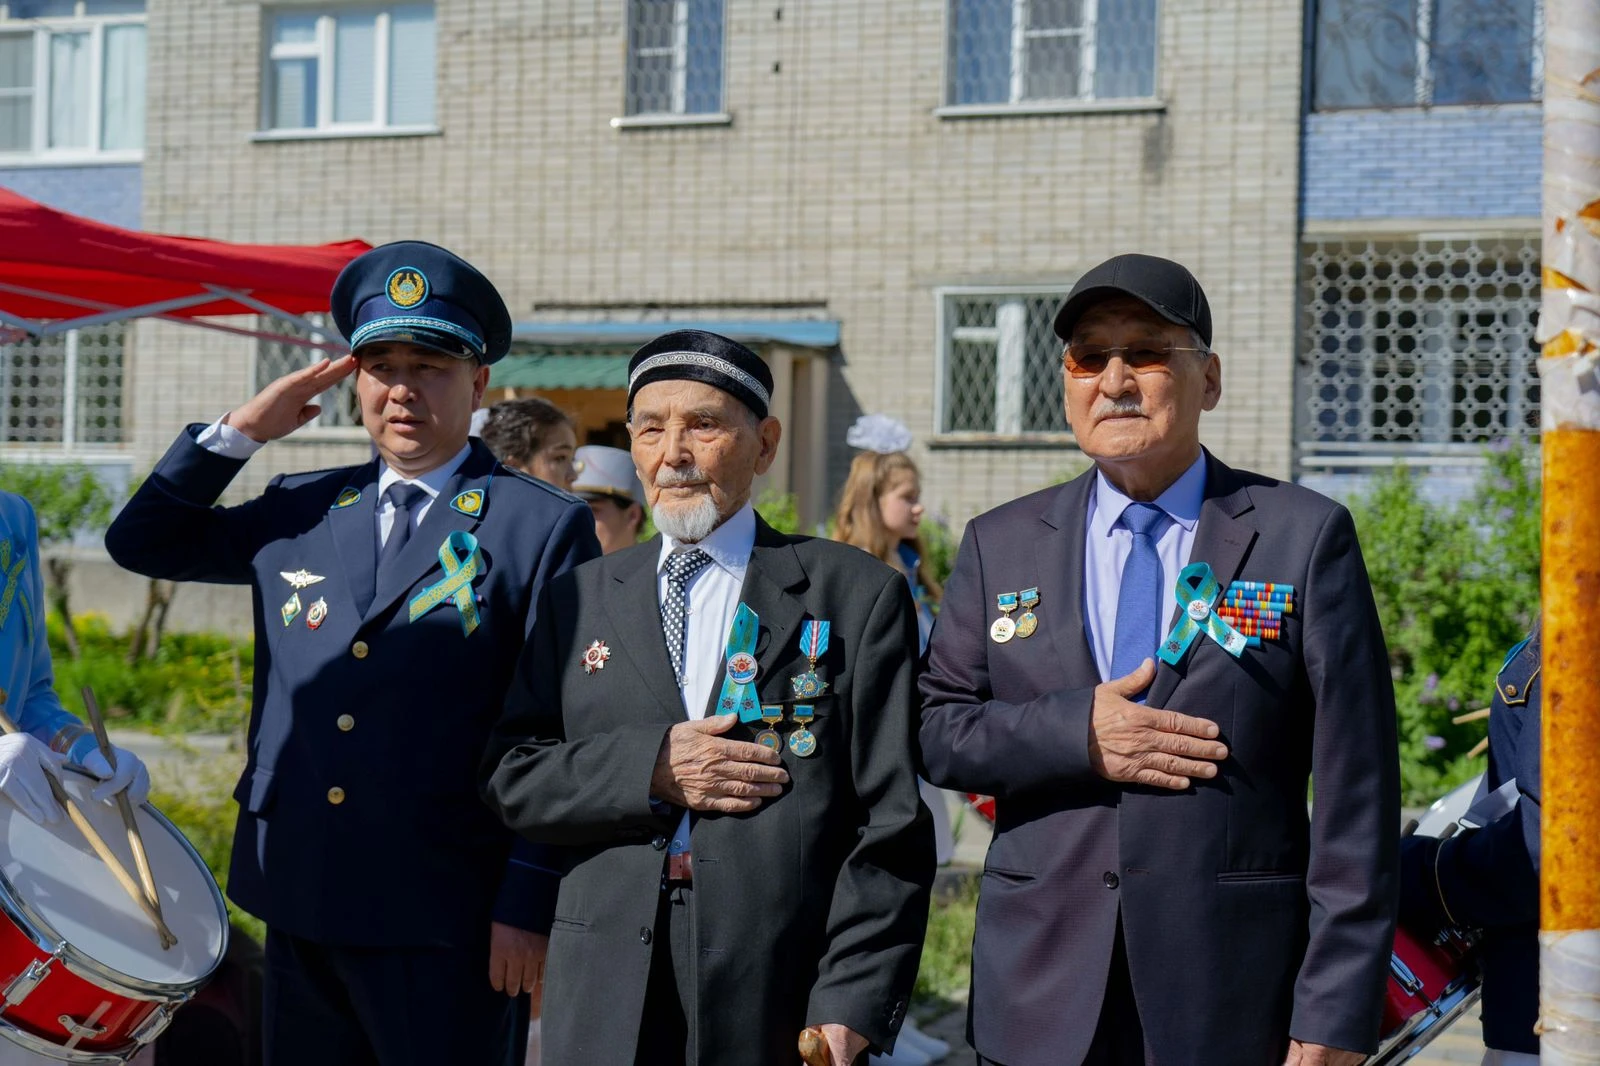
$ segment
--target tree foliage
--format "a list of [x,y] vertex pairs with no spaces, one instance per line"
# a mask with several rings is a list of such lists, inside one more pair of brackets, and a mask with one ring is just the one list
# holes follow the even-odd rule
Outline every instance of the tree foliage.
[[1452,506],[1432,502],[1422,495],[1415,475],[1398,466],[1352,505],[1395,678],[1405,802],[1423,805],[1484,769],[1483,758],[1466,756],[1484,734],[1483,722],[1452,725],[1452,717],[1489,705],[1494,678],[1508,650],[1528,632],[1537,616],[1540,555],[1540,494],[1537,465],[1524,449],[1500,446],[1490,451],[1485,471],[1471,497]]
[[[37,517],[40,549],[65,549],[80,535],[102,533],[109,522],[112,499],[108,491],[89,468],[75,464],[10,464],[0,466],[0,489],[24,497],[33,507]],[[70,559],[59,550],[43,561],[50,576],[48,597],[52,607],[64,621],[65,650],[75,660],[81,651],[69,600]]]

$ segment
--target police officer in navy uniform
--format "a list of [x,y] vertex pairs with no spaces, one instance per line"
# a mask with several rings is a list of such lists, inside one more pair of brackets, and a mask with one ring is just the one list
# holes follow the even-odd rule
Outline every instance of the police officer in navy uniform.
[[[267,923],[266,1058],[277,1066],[475,1066],[507,1062],[512,996],[533,987],[541,970],[556,881],[533,846],[519,845],[477,798],[474,774],[546,581],[599,554],[590,508],[576,498],[504,467],[467,429],[495,363],[510,346],[510,316],[492,284],[468,263],[434,245],[403,241],[367,252],[344,269],[331,292],[332,312],[353,353],[282,377],[213,425],[186,428],[108,530],[106,547],[120,565],[150,577],[252,586],[256,634],[254,697],[228,890],[235,902]],[[275,477],[262,495],[234,508],[213,505],[253,452],[317,416],[316,398],[350,375],[378,457],[360,466]]]
[[1515,780],[1516,805],[1481,829],[1461,831],[1444,840],[1415,834],[1402,841],[1401,925],[1425,939],[1446,925],[1481,929],[1482,1033],[1487,1050],[1483,1066],[1534,1066],[1541,1047],[1535,1029],[1539,1007],[1539,882],[1541,802],[1540,631],[1538,627],[1508,654],[1496,681],[1489,722],[1489,760],[1485,786],[1492,792]]

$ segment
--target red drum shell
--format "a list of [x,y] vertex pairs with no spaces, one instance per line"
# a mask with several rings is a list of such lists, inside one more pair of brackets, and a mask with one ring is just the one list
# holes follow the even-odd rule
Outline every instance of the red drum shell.
[[991,825],[995,822],[995,798],[975,793],[965,793],[966,798],[970,806]]

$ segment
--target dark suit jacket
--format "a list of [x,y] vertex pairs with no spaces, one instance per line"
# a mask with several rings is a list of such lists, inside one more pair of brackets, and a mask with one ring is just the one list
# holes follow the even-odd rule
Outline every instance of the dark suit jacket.
[[[1398,763],[1394,706],[1387,658],[1351,519],[1344,509],[1309,490],[1228,468],[1209,456],[1207,486],[1190,562],[1208,562],[1222,585],[1236,579],[1292,583],[1297,601],[1280,637],[1233,657],[1202,634],[1175,668],[1160,664],[1147,703],[1216,721],[1231,753],[1216,776],[1181,792],[1112,785],[1091,769],[1086,739],[1098,674],[1084,624],[1085,514],[1096,474],[1013,501],[969,523],[931,640],[924,677],[921,741],[929,779],[939,786],[997,796],[997,822],[982,881],[974,952],[970,1034],[980,1054],[1010,1066],[1081,1062],[1095,1030],[1120,913],[1135,995],[1154,1060],[1164,1066],[1278,1066],[1290,1037],[1359,1051],[1375,1047],[1393,928],[1398,819]],[[989,640],[996,594],[1036,586],[1040,589],[1038,633],[1002,645]],[[1307,816],[1308,777],[1315,773],[1316,803]]]
[[1534,1030],[1539,1008],[1539,887],[1541,790],[1540,707],[1541,638],[1537,626],[1531,637],[1513,650],[1497,677],[1489,722],[1489,755],[1486,785],[1492,791],[1514,778],[1518,795],[1516,808],[1479,830],[1457,834],[1442,844],[1437,838],[1412,836],[1404,840],[1401,924],[1424,936],[1450,922],[1481,931],[1483,1041],[1490,1048],[1539,1054],[1540,1042]]
[[[692,823],[697,980],[699,1066],[790,1066],[805,1024],[845,1023],[879,1046],[890,1045],[903,1019],[921,950],[934,864],[931,822],[919,799],[914,770],[916,622],[904,577],[856,548],[812,538],[784,536],[760,522],[741,598],[759,616],[758,691],[765,702],[791,698],[789,679],[807,667],[797,644],[804,619],[830,621],[832,640],[817,669],[831,687],[816,705],[817,752],[805,759],[783,749],[790,785],[748,816],[697,815]],[[663,637],[657,594],[659,538],[582,566],[551,583],[485,764],[485,798],[511,826],[529,839],[570,848],[551,937],[543,1033],[545,1061],[590,1066],[631,1066],[635,1056],[667,843],[683,811],[651,803],[649,782],[666,732],[685,717]],[[579,659],[596,639],[612,653],[602,669],[586,674]],[[750,741],[754,731],[740,724],[727,736]]]
[[[377,464],[276,477],[261,496],[231,509],[211,506],[243,465],[196,445],[191,426],[163,458],[107,531],[106,546],[119,565],[154,578],[252,585],[255,620],[255,665],[247,765],[234,796],[240,805],[228,890],[235,902],[280,931],[331,944],[392,946],[484,943],[498,891],[497,918],[529,929],[548,925],[555,877],[520,863],[505,871],[513,837],[478,801],[475,774],[545,582],[598,553],[591,513],[581,501],[502,467],[479,440],[406,544],[384,587],[375,589]],[[440,545],[452,530],[471,531],[479,540],[486,570],[474,583],[481,626],[466,637],[450,602],[409,623],[408,602],[420,589],[443,579]],[[324,579],[298,591],[302,608],[287,624],[279,610],[295,591],[281,574],[303,569]],[[452,500],[467,490],[481,491],[484,503],[476,517],[452,508]],[[314,630],[308,624],[311,606],[320,598],[327,603],[326,619]],[[346,489],[360,492],[358,501],[336,507]],[[343,789],[342,803],[330,803],[331,788]],[[348,714],[354,727],[340,730],[337,719]]]

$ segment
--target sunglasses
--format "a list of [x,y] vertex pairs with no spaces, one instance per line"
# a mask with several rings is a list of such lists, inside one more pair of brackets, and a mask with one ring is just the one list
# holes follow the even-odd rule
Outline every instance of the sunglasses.
[[1093,344],[1070,344],[1063,353],[1063,365],[1067,373],[1074,378],[1095,378],[1105,371],[1112,357],[1120,356],[1127,367],[1136,374],[1143,374],[1168,371],[1168,362],[1174,353],[1181,352],[1210,355],[1209,349],[1192,347],[1143,345],[1131,346],[1113,346]]

